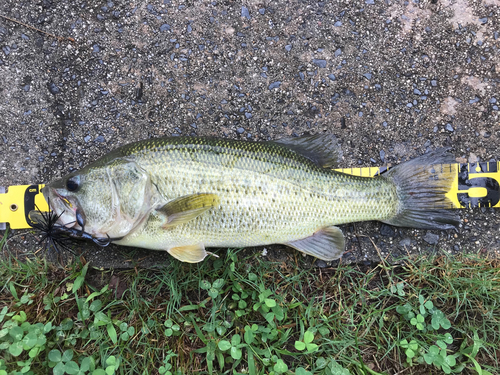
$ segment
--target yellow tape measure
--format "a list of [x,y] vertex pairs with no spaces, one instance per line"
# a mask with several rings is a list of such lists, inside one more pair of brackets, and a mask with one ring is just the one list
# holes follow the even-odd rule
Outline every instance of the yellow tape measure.
[[[450,209],[481,207],[500,207],[500,173],[499,162],[479,162],[481,163],[451,164],[441,164],[433,166],[437,175],[443,173],[456,175],[451,189],[446,194],[452,203]],[[0,186],[0,230],[5,229],[5,223],[9,223],[12,229],[21,229],[30,228],[28,221],[28,215],[30,211],[35,209],[35,205],[40,211],[49,211],[49,206],[40,192],[44,185],[18,185],[8,187],[7,192],[3,192]],[[386,171],[388,167],[367,167],[363,168],[353,168],[335,169],[340,172],[363,177],[373,177]]]
[[18,185],[9,187],[6,193],[0,195],[0,223],[10,223],[10,228],[15,229],[19,229],[32,228],[28,223],[28,215],[30,211],[35,209],[35,205],[41,211],[49,211],[48,203],[40,192],[45,185],[40,184],[38,185]]

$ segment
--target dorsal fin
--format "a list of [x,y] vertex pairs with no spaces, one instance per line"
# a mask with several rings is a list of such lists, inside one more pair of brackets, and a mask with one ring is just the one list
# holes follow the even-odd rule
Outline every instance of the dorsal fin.
[[342,157],[342,151],[337,139],[333,134],[317,134],[317,135],[297,137],[287,138],[282,138],[273,142],[285,146],[302,155],[322,167],[327,168],[335,168],[338,166],[338,162]]

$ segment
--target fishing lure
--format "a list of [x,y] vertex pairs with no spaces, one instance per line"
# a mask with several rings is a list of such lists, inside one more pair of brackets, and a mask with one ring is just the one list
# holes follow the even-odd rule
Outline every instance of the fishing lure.
[[35,210],[31,211],[28,218],[31,226],[41,232],[42,236],[38,243],[43,243],[46,250],[54,249],[56,252],[60,253],[59,249],[63,249],[68,251],[72,254],[76,256],[75,252],[71,248],[68,244],[69,243],[76,239],[91,240],[100,247],[105,247],[115,240],[119,240],[119,238],[101,237],[95,237],[81,229],[69,228],[65,225],[58,224],[58,221],[63,213],[57,214],[52,211],[41,211],[35,204]]

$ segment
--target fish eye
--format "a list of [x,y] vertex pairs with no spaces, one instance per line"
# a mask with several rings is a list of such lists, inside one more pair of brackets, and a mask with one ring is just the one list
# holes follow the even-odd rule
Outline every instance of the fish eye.
[[68,191],[73,192],[77,190],[79,188],[80,180],[79,176],[73,176],[66,181],[66,187]]

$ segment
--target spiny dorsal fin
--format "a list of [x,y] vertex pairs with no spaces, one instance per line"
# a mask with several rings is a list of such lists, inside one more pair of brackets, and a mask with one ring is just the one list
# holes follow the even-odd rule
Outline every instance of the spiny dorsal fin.
[[203,244],[194,244],[196,245],[191,245],[175,247],[168,249],[168,253],[177,259],[183,262],[192,263],[197,263],[201,261],[206,257],[208,253],[206,252]]
[[334,226],[326,227],[319,230],[312,235],[303,239],[297,240],[285,244],[307,254],[326,261],[331,261],[340,258],[344,252],[345,240],[343,235],[340,229]]
[[335,168],[338,166],[338,162],[342,157],[342,151],[336,137],[332,134],[319,134],[315,135],[289,138],[282,138],[273,142],[285,146],[302,155],[322,167],[327,168]]
[[198,193],[177,198],[169,202],[159,209],[158,212],[166,216],[167,221],[163,226],[165,229],[172,226],[182,224],[190,221],[194,219],[211,208],[218,206],[220,199],[216,194]]

